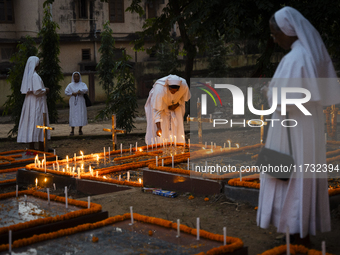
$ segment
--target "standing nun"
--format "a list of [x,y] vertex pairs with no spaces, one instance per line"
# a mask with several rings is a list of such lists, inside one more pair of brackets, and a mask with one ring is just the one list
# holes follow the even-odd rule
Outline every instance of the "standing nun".
[[[48,110],[47,108],[46,95],[49,91],[49,88],[45,88],[42,80],[36,71],[39,67],[39,58],[35,56],[32,56],[28,58],[25,68],[22,82],[21,87],[21,93],[26,94],[20,118],[17,140],[18,143],[29,143],[29,148],[34,150],[34,143],[39,141],[39,150],[44,152],[44,139],[43,130],[35,127],[38,125],[43,125],[43,113],[46,113],[47,117],[47,125],[49,126]],[[50,134],[47,129],[48,135],[48,139],[50,139]]]
[[71,127],[71,131],[70,136],[74,136],[74,129],[77,125],[79,128],[79,135],[83,135],[82,127],[88,124],[87,117],[87,110],[85,100],[83,95],[87,93],[88,89],[86,84],[82,82],[80,73],[75,71],[72,75],[72,82],[66,87],[65,92],[66,96],[71,96],[69,100],[70,111],[69,112],[69,124]]
[[[288,118],[294,120],[289,126],[291,139],[292,153],[296,168],[288,181],[283,181],[262,173],[260,179],[261,187],[259,197],[259,203],[257,215],[257,222],[260,227],[266,228],[271,224],[277,227],[278,232],[285,233],[288,227],[296,243],[309,244],[309,234],[316,235],[317,231],[325,232],[331,230],[327,175],[326,171],[317,174],[316,167],[321,166],[327,170],[323,106],[340,103],[340,88],[336,80],[336,74],[331,60],[320,35],[307,19],[302,16],[300,12],[290,7],[284,7],[275,13],[270,21],[270,28],[273,39],[281,47],[290,51],[281,61],[275,72],[267,94],[270,103],[275,100],[273,91],[276,87],[278,92],[284,87],[296,87],[305,89],[310,92],[310,98],[302,105],[308,112],[304,112],[293,104],[287,106]],[[269,127],[266,143],[266,147],[289,155],[289,146],[287,128],[278,124]],[[283,108],[280,93],[277,97],[278,108],[273,114],[272,119],[283,121],[287,116],[281,115]],[[285,96],[290,99],[297,99],[304,100],[307,96],[300,93],[290,93]]]

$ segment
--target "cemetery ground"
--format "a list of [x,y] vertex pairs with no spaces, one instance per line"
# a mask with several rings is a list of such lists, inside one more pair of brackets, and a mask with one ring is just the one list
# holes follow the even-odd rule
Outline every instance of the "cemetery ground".
[[[249,254],[258,254],[284,243],[281,238],[282,234],[276,232],[275,226],[263,230],[256,225],[256,209],[249,204],[236,202],[227,199],[224,194],[210,196],[196,196],[189,200],[189,193],[181,193],[175,198],[168,198],[147,193],[143,193],[140,188],[133,188],[129,190],[106,194],[92,196],[90,201],[102,205],[104,211],[108,211],[110,216],[121,215],[128,212],[131,205],[135,213],[156,217],[172,221],[180,219],[181,223],[193,228],[196,228],[196,218],[200,216],[201,228],[214,233],[223,234],[222,229],[227,226],[227,235],[240,238],[248,248]],[[58,156],[63,158],[81,150],[86,154],[102,152],[104,147],[112,147],[112,142],[108,133],[102,131],[102,128],[111,128],[111,120],[99,121],[93,118],[104,105],[96,105],[88,108],[89,125],[83,128],[84,136],[79,136],[76,128],[75,136],[69,138],[70,129],[67,124],[68,120],[68,108],[59,110],[59,124],[55,125],[55,129],[52,133],[52,139],[49,143],[49,147],[56,149]],[[315,236],[311,236],[312,248],[320,250],[322,240],[326,241],[327,252],[340,255],[340,246],[338,242],[340,235],[340,206],[331,212],[332,232],[319,233]],[[132,134],[124,135],[118,135],[118,144],[123,143],[123,149],[128,149],[129,145],[138,142],[138,146],[145,145],[144,139],[146,124],[143,105],[145,101],[139,100],[140,105],[135,129]],[[238,129],[226,130],[223,136],[238,142],[242,146],[259,143],[260,133],[258,129]],[[25,149],[25,145],[16,143],[15,139],[0,138],[0,152],[11,150]],[[87,194],[82,194],[71,191],[69,195],[73,198],[87,201]],[[0,117],[0,127],[10,123],[6,117]],[[0,193],[15,191],[15,186],[5,188],[1,188]],[[53,194],[63,196],[63,189],[57,187]],[[209,136],[214,134],[211,132],[203,133],[204,140],[209,141]],[[94,125],[98,125],[96,133],[90,127]],[[186,132],[186,138],[190,138],[190,131]],[[32,187],[20,187],[21,190]],[[205,201],[205,197],[209,197],[209,201]],[[189,130],[187,125],[185,130]]]

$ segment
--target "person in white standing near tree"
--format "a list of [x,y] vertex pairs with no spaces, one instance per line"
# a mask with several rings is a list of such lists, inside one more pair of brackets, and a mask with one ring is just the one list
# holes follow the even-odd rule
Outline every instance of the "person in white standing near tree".
[[[340,103],[340,88],[336,80],[336,74],[331,60],[319,33],[301,13],[290,7],[284,7],[275,13],[269,22],[272,37],[279,46],[290,51],[281,61],[275,72],[267,94],[270,106],[272,102],[273,87],[277,87],[278,91],[283,87],[301,87],[310,91],[311,97],[309,101],[303,105],[312,115],[306,115],[294,105],[288,105],[289,119],[297,120],[297,125],[290,128],[290,132],[292,147],[292,154],[297,168],[288,181],[283,181],[261,173],[260,184],[259,204],[257,215],[257,222],[260,227],[266,228],[271,224],[277,227],[278,232],[285,233],[288,225],[290,234],[297,244],[309,244],[309,234],[316,235],[316,231],[326,232],[331,230],[328,190],[327,173],[318,174],[309,168],[307,169],[305,164],[312,166],[326,164],[326,150],[324,134],[324,121],[323,106]],[[265,146],[270,149],[289,154],[287,128],[277,124],[269,127]],[[272,119],[283,120],[288,116],[281,116],[281,98],[279,94],[277,110],[273,114]],[[292,93],[288,98],[296,98],[296,93]],[[322,84],[319,78],[327,78]],[[303,167],[301,172],[299,166]]]
[[[174,141],[174,136],[176,136],[176,142],[181,143],[185,142],[184,124],[183,120],[185,112],[185,102],[189,100],[191,96],[186,80],[176,75],[169,75],[160,79],[155,82],[147,100],[145,107],[145,109],[147,120],[147,127],[145,139],[146,144],[150,144],[155,141],[155,137],[161,137],[161,139],[167,139],[167,142]],[[162,144],[163,140],[160,141]]]
[[79,126],[79,135],[83,135],[82,127],[88,124],[87,117],[87,110],[85,100],[83,95],[87,93],[88,89],[86,84],[82,82],[80,73],[75,71],[72,75],[72,82],[67,86],[65,90],[65,95],[70,96],[69,103],[70,110],[69,113],[69,124],[71,127],[71,131],[70,136],[74,136],[74,128]]
[[[43,130],[35,127],[38,125],[43,125],[43,113],[46,113],[47,117],[47,125],[49,125],[48,111],[46,99],[46,95],[49,91],[49,88],[45,88],[42,80],[36,71],[39,67],[39,58],[35,56],[31,56],[27,60],[22,81],[21,88],[21,93],[26,94],[24,103],[22,109],[18,130],[17,143],[29,143],[29,149],[35,149],[34,144],[35,142],[39,142],[39,150],[44,152],[44,139]],[[50,133],[47,129],[48,135],[48,139],[50,139]]]

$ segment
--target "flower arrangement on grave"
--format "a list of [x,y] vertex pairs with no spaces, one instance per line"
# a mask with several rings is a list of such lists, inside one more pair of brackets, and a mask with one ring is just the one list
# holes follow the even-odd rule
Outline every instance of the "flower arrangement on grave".
[[121,181],[113,179],[107,179],[100,177],[86,176],[82,176],[82,179],[95,180],[95,181],[106,182],[121,185],[131,186],[136,187],[143,187],[143,184],[138,182],[128,181],[127,180]]
[[[9,231],[10,230],[15,231],[19,230],[33,227],[50,223],[69,219],[98,212],[100,212],[102,209],[101,205],[93,203],[90,203],[90,208],[88,208],[88,202],[81,201],[68,198],[68,204],[84,208],[87,208],[67,213],[63,215],[58,215],[54,217],[47,217],[29,221],[24,223],[20,223],[5,227],[0,228],[0,235]],[[27,190],[23,191],[18,191],[18,196],[28,195],[36,197],[47,200],[47,193],[31,190]],[[8,193],[0,194],[0,200],[10,198],[16,197],[16,192],[12,192]],[[50,200],[58,202],[65,203],[65,197],[61,197],[54,195],[50,195]]]
[[10,179],[2,181],[0,181],[0,184],[11,183],[12,182],[16,182],[16,178],[12,179]]
[[259,176],[259,174],[255,174],[253,175],[252,175],[245,177],[242,178],[242,181],[240,181],[240,178],[238,178],[232,179],[228,181],[228,185],[233,186],[237,186],[251,188],[260,189]]
[[0,174],[12,172],[16,172],[17,170],[23,168],[21,167],[15,167],[17,168],[12,168],[8,169],[0,170]]

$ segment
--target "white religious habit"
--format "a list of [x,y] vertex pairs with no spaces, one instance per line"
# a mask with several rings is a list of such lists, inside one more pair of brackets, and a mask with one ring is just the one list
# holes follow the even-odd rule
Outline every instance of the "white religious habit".
[[[69,100],[69,108],[70,106],[69,115],[69,126],[74,127],[80,127],[84,126],[88,124],[87,117],[87,110],[85,100],[83,95],[88,92],[88,89],[86,84],[82,82],[80,73],[75,71],[72,75],[72,82],[66,87],[65,92],[66,96],[71,96]],[[75,73],[79,74],[79,82],[76,83],[74,80],[74,74],[77,74]],[[76,96],[72,96],[72,93],[77,93],[78,91],[82,92]]]
[[[174,136],[176,136],[176,143],[185,143],[184,125],[183,120],[185,112],[185,102],[189,100],[191,96],[190,91],[186,82],[185,79],[175,75],[169,75],[156,81],[151,90],[145,106],[145,110],[147,119],[147,127],[145,139],[146,144],[151,145],[153,141],[155,144],[155,138],[157,137],[157,142],[163,143],[163,139],[168,142],[173,141],[174,143]],[[168,85],[176,85],[180,86],[178,91],[174,94],[171,94]],[[161,123],[162,134],[160,138],[156,135],[157,129],[156,125],[157,121]],[[179,106],[174,110],[169,110],[167,107],[179,103]]]
[[[292,155],[295,161],[296,169],[289,181],[282,181],[261,173],[260,184],[259,204],[257,215],[257,222],[260,227],[266,228],[271,224],[277,227],[277,231],[282,233],[286,232],[286,226],[289,226],[290,234],[299,234],[302,239],[309,234],[315,235],[317,231],[325,232],[331,230],[327,173],[316,173],[311,170],[319,164],[326,164],[326,151],[324,137],[324,121],[323,106],[340,103],[340,88],[336,80],[336,74],[330,58],[319,34],[309,21],[302,16],[298,11],[290,7],[285,7],[275,13],[275,19],[282,32],[289,36],[297,36],[298,38],[291,46],[291,50],[281,61],[274,75],[268,91],[268,99],[271,106],[273,88],[277,87],[279,92],[282,87],[301,87],[307,89],[311,92],[311,98],[308,103],[302,104],[312,115],[306,115],[294,105],[288,105],[289,118],[297,121],[297,126],[290,128],[292,147]],[[265,147],[284,153],[289,154],[287,129],[279,123],[288,117],[281,115],[281,96],[279,93],[277,110],[273,114],[272,119],[278,119],[274,126],[269,128]],[[288,98],[304,97],[304,94],[292,93]],[[299,166],[304,166],[311,163],[311,167],[300,170]]]
[[[46,89],[40,76],[36,73],[35,69],[39,62],[39,58],[35,56],[32,56],[28,58],[25,68],[21,86],[21,93],[26,94],[22,109],[18,130],[17,142],[20,143],[43,142],[44,140],[43,130],[35,127],[38,125],[43,125],[43,113],[46,113],[47,117],[47,125],[49,125],[48,111],[46,99]],[[50,140],[50,133],[47,129],[47,136]]]

